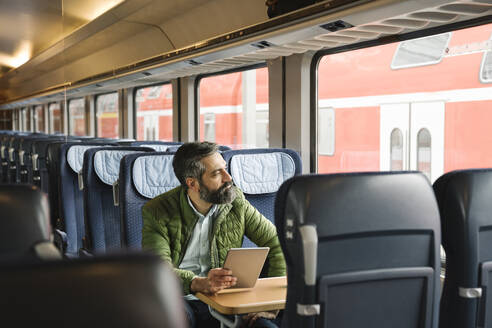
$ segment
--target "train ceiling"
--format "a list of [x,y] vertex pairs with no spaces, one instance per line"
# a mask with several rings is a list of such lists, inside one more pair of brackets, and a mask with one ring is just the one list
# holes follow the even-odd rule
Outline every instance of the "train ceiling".
[[[22,41],[32,38],[31,47],[33,58],[17,68],[0,68],[0,108],[12,108],[26,105],[63,99],[66,92],[69,98],[97,92],[105,92],[124,87],[149,84],[202,73],[210,73],[257,63],[283,56],[338,47],[482,17],[489,18],[492,13],[492,0],[463,0],[459,1],[429,0],[400,1],[384,0],[363,1],[328,0],[289,14],[272,19],[267,18],[264,0],[235,1],[225,0],[188,0],[174,1],[146,0],[106,1],[105,7],[97,7],[98,0],[85,1],[65,0],[56,7],[51,0],[0,0],[0,64],[3,54],[14,54],[15,50],[22,48]],[[5,7],[9,11],[7,27],[14,31],[10,41],[3,31]],[[75,3],[85,3],[78,8]],[[19,26],[19,31],[11,26]]]

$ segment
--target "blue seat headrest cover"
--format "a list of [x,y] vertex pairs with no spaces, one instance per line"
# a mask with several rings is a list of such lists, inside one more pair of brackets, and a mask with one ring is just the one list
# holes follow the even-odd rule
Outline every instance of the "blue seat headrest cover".
[[277,191],[282,183],[295,175],[295,163],[291,156],[285,153],[277,152],[271,153],[247,154],[234,155],[231,159],[230,166],[231,175],[236,185],[246,194],[258,194],[273,193]]
[[122,157],[129,154],[139,153],[138,151],[122,150],[102,150],[96,152],[94,156],[94,168],[97,175],[101,181],[108,185],[112,185],[118,180],[119,174],[120,162]]
[[134,186],[141,195],[148,198],[153,198],[180,185],[179,181],[174,174],[172,163],[174,155],[161,155],[157,156],[146,156],[138,157],[134,162],[132,174]]
[[83,166],[83,160],[85,151],[92,148],[98,148],[103,146],[87,145],[75,145],[70,147],[67,153],[67,161],[69,165],[75,173],[79,173],[81,170]]

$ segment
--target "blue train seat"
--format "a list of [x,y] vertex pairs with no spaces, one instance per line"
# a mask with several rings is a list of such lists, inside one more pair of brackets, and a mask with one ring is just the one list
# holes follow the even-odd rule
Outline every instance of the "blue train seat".
[[55,158],[51,158],[49,165],[58,170],[59,178],[58,192],[60,209],[56,227],[61,236],[62,241],[66,237],[66,249],[63,249],[65,255],[69,257],[77,257],[79,251],[82,247],[82,240],[85,234],[84,225],[84,209],[83,192],[79,187],[79,173],[82,169],[84,152],[95,147],[103,147],[113,145],[96,142],[89,142],[85,143],[75,142],[67,142],[69,143],[53,144],[50,155],[48,156],[58,156]]
[[34,327],[38,326],[82,328],[93,327],[122,327],[135,328],[146,327],[183,328],[187,326],[181,289],[175,275],[170,267],[156,256],[136,254],[129,256],[98,257],[32,264],[12,265],[0,268],[0,278],[1,300],[3,322],[12,324],[16,327]]
[[10,133],[8,132],[3,131],[3,132],[0,138],[0,143],[1,141],[0,147],[1,169],[1,177],[0,182],[3,183],[7,183],[8,181],[8,169],[9,161],[8,152],[11,138],[16,132],[11,131]]
[[56,259],[61,258],[60,254],[51,241],[52,233],[49,217],[48,201],[46,195],[41,192],[38,188],[32,186],[19,184],[8,185],[0,185],[0,213],[2,213],[0,223],[0,262],[32,261],[39,260]]
[[84,155],[83,171],[84,191],[85,240],[84,248],[91,252],[98,253],[121,248],[121,238],[120,209],[115,204],[113,192],[113,186],[117,181],[119,177],[121,159],[127,155],[145,152],[154,152],[154,149],[143,147],[132,147],[118,146],[116,147],[106,147],[87,150]]
[[492,208],[490,196],[492,192],[492,169],[472,169],[449,172],[434,182],[434,188],[441,215],[442,237],[442,243],[446,253],[446,273],[440,307],[440,327],[452,328],[457,327],[490,327],[492,323],[492,308],[489,304],[492,300],[492,288],[488,288],[489,283],[492,279]]
[[152,153],[127,155],[121,160],[119,183],[119,199],[120,214],[122,225],[122,245],[129,248],[137,249],[141,249],[142,229],[142,207],[146,202],[155,197],[180,185],[179,180],[175,177],[172,163],[173,157],[173,153],[158,152]]
[[299,176],[286,181],[279,189],[275,204],[275,221],[281,245],[286,259],[288,280],[287,297],[282,327],[330,327],[357,328],[361,327],[400,328],[437,328],[440,290],[440,223],[439,210],[431,187],[426,177],[420,173],[408,172],[404,173],[374,172]]
[[61,141],[65,140],[65,136],[57,135],[51,136],[45,135],[43,136],[24,138],[22,141],[19,152],[19,169],[20,167],[19,175],[21,183],[33,183],[33,145],[37,142],[42,142],[40,141],[48,142]]
[[[302,166],[300,157],[295,151],[288,149],[249,149],[245,150],[232,150],[221,153],[227,164],[229,172],[236,186],[242,190],[247,200],[261,213],[272,222],[274,222],[274,204],[276,192],[282,183],[288,179],[302,172]],[[256,245],[245,237],[242,247],[252,247]]]
[[13,184],[20,182],[19,171],[19,159],[18,154],[20,145],[22,138],[32,135],[31,133],[19,133],[12,136],[10,140],[8,151],[8,177],[7,182]]

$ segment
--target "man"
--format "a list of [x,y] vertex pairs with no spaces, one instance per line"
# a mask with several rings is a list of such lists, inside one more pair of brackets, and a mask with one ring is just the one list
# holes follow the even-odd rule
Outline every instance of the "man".
[[[231,177],[228,173],[225,161],[219,153],[217,144],[207,142],[183,144],[175,154],[173,161],[174,173],[182,185],[149,201],[143,208],[143,226],[142,247],[158,254],[173,265],[181,281],[186,303],[188,318],[192,327],[211,327],[218,326],[218,321],[211,316],[206,305],[194,296],[195,292],[214,293],[235,285],[234,272],[222,268],[228,249],[241,247],[244,235],[259,246],[270,247],[268,276],[285,276],[285,262],[274,225],[256,210],[244,197],[243,193],[233,185]],[[270,327],[270,323],[260,318],[275,318],[275,313],[256,313],[244,317],[249,326]]]

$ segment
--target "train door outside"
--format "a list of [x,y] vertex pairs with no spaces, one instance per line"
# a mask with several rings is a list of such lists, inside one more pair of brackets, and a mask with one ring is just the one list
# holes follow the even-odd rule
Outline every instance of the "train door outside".
[[144,140],[152,141],[157,140],[158,140],[159,132],[159,116],[157,115],[144,115],[143,120],[144,118]]
[[422,171],[432,183],[443,173],[444,165],[444,102],[418,102],[414,103],[390,104],[381,105],[380,122],[380,167],[382,171],[417,170]]

